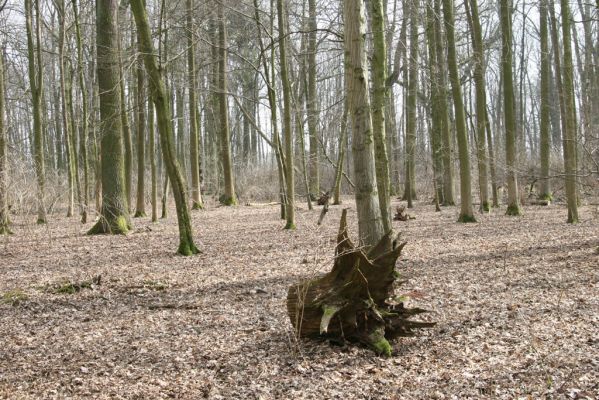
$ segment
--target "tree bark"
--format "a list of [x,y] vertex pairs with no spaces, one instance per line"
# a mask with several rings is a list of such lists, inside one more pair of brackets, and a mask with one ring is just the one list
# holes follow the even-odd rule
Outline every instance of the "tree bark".
[[192,200],[192,209],[203,209],[203,202],[201,194],[200,181],[199,139],[198,124],[196,109],[197,108],[196,91],[195,53],[193,36],[195,31],[193,19],[194,5],[194,0],[187,0],[186,4],[187,8],[187,47],[188,77],[190,89],[189,92],[189,97],[190,145],[190,160],[191,178]]
[[308,11],[309,15],[308,22],[308,36],[307,59],[308,68],[307,107],[308,120],[309,142],[309,148],[310,194],[312,199],[316,199],[320,194],[320,182],[319,153],[318,132],[317,132],[319,117],[318,103],[316,85],[317,72],[316,63],[317,41],[316,0],[308,0]]
[[41,105],[43,89],[43,71],[41,51],[41,34],[40,11],[39,0],[35,0],[36,17],[35,32],[36,42],[34,46],[33,34],[33,19],[32,0],[25,0],[25,10],[27,37],[28,57],[28,69],[30,86],[32,99],[33,117],[33,144],[34,162],[37,181],[37,224],[43,224],[47,223],[47,218],[45,206],[45,166],[43,150],[44,146],[44,136],[42,124]]
[[285,229],[295,229],[295,208],[294,165],[293,142],[293,136],[291,124],[291,90],[288,77],[286,23],[286,16],[284,8],[284,0],[277,0],[277,7],[278,25],[280,40],[279,46],[281,78],[283,90],[283,124],[285,143],[285,158],[286,204],[285,214],[286,220]]
[[235,192],[230,138],[227,91],[227,33],[225,16],[223,3],[219,3],[218,8],[218,29],[219,77],[220,134],[220,147],[221,157],[224,179],[224,194],[220,200],[223,205],[237,205],[237,198]]
[[139,50],[144,56],[144,61],[149,78],[151,95],[155,106],[161,142],[163,157],[170,180],[175,201],[178,221],[180,243],[178,249],[178,254],[189,255],[200,253],[194,243],[189,210],[186,198],[186,186],[176,155],[171,122],[172,116],[163,77],[157,63],[148,20],[143,0],[131,0],[131,5],[138,31],[139,39]]
[[465,112],[463,102],[461,85],[458,71],[456,54],[454,20],[454,5],[452,0],[443,0],[443,10],[447,40],[447,60],[451,85],[455,113],[456,133],[458,144],[460,167],[460,201],[461,205],[460,215],[457,221],[464,222],[476,222],[473,212],[471,192],[470,160],[468,138],[466,129]]
[[97,70],[100,102],[101,134],[102,196],[101,216],[97,223],[89,230],[87,234],[99,234],[103,233],[124,234],[131,228],[125,189],[124,159],[123,154],[121,108],[119,89],[119,40],[117,24],[118,16],[118,0],[98,0],[96,10],[96,32]]
[[385,233],[378,199],[374,157],[373,134],[368,83],[368,67],[365,50],[365,21],[364,6],[362,1],[344,0],[343,5],[345,60],[345,75],[346,93],[348,100],[348,107],[352,120],[352,146],[354,170],[355,195],[358,218],[360,243],[368,247],[376,245]]
[[577,126],[574,87],[574,81],[571,42],[571,15],[568,0],[561,0],[562,29],[563,49],[563,94],[565,115],[562,116],[565,122],[565,128],[563,136],[564,144],[564,155],[565,181],[568,212],[567,223],[577,223],[579,219],[578,210],[577,187],[576,178],[577,180]]
[[[480,212],[486,212],[490,211],[489,198],[487,165],[488,167],[486,137],[486,97],[485,74],[485,62],[482,29],[479,16],[477,0],[466,0],[466,9],[472,12],[468,21],[471,21],[472,43],[475,61],[474,72],[476,107],[476,124],[477,140],[476,142],[479,180],[480,204]],[[467,6],[470,2],[470,7]]]
[[4,54],[4,49],[0,48],[0,235],[6,235],[12,233],[9,226],[8,193],[7,191],[8,187],[7,160],[7,132],[5,120],[5,91]]
[[388,232],[392,229],[390,211],[390,189],[389,162],[386,143],[385,121],[385,117],[387,93],[387,53],[385,33],[386,25],[385,23],[386,17],[383,7],[383,0],[370,0],[372,23],[373,45],[372,63],[373,83],[372,117],[375,154],[375,163],[379,203],[384,232]]
[[507,184],[508,192],[508,205],[506,214],[516,216],[521,214],[516,166],[516,127],[512,63],[512,43],[511,8],[509,5],[509,0],[500,0],[500,14],[502,37],[502,50],[501,69],[503,86],[506,141],[505,145],[506,151]]
[[549,99],[550,95],[550,57],[548,41],[548,19],[547,0],[540,0],[540,40],[541,62],[541,83],[540,106],[540,161],[541,165],[540,178],[541,180],[539,194],[539,199],[548,201],[552,200],[551,188],[549,174],[551,142],[550,123],[550,103]]

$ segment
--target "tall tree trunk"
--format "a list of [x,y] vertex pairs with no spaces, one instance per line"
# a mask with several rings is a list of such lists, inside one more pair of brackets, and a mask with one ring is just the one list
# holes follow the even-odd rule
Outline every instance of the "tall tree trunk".
[[564,153],[565,181],[568,212],[567,223],[577,223],[579,219],[578,213],[577,188],[576,180],[577,168],[577,127],[574,88],[574,81],[571,42],[571,15],[568,0],[561,0],[563,54],[563,97],[565,106],[564,109],[565,113],[562,117],[565,123],[565,128],[563,136],[564,144]]
[[466,129],[465,112],[463,103],[462,92],[457,64],[455,40],[454,17],[453,13],[454,9],[454,5],[452,0],[443,0],[443,10],[447,40],[447,60],[454,104],[456,127],[456,133],[458,144],[460,167],[460,181],[461,209],[458,221],[463,222],[475,222],[473,211],[471,193],[470,158],[469,151],[468,138]]
[[[145,80],[142,57],[139,54],[136,64],[136,76],[137,80],[136,87],[136,117],[137,161],[137,180],[136,203],[136,209],[134,217],[146,217],[145,206],[145,141],[146,119],[145,108],[146,103]],[[139,31],[137,40],[139,42]]]
[[313,199],[320,195],[319,143],[318,142],[318,132],[317,132],[319,117],[319,110],[316,86],[317,71],[316,67],[317,37],[316,6],[316,0],[308,0],[308,11],[309,15],[308,22],[308,36],[307,59],[308,69],[307,106],[309,139],[309,148],[310,194]]
[[410,29],[410,42],[408,76],[407,75],[408,83],[406,105],[406,179],[405,194],[408,208],[412,208],[414,196],[416,192],[415,183],[415,160],[416,142],[417,120],[417,101],[418,77],[418,0],[409,0]]
[[506,141],[505,145],[506,151],[507,184],[508,194],[508,200],[507,215],[511,215],[515,216],[521,214],[518,190],[518,184],[516,166],[516,126],[514,96],[512,61],[512,38],[511,9],[509,0],[500,0],[500,14],[502,37],[502,48],[501,69],[503,86],[504,102],[505,123]]
[[286,199],[286,207],[285,211],[286,221],[285,229],[295,229],[295,209],[294,166],[293,141],[293,136],[291,124],[291,92],[290,83],[288,77],[286,23],[286,11],[284,8],[284,0],[277,0],[277,15],[280,40],[279,46],[281,78],[283,90],[283,124],[285,143],[285,163]]
[[372,112],[373,134],[375,145],[375,162],[379,203],[384,232],[388,232],[392,229],[390,211],[390,190],[389,163],[386,143],[385,120],[385,116],[387,93],[387,54],[385,32],[385,23],[386,15],[383,8],[383,0],[370,0],[372,20],[373,42],[372,73],[373,71],[373,91]]
[[37,224],[45,224],[47,220],[44,197],[45,197],[45,166],[43,150],[44,146],[44,140],[41,109],[42,105],[43,81],[43,69],[41,51],[41,19],[39,0],[35,0],[36,16],[35,32],[36,40],[35,46],[33,39],[33,20],[32,0],[25,0],[25,10],[27,37],[28,57],[28,72],[32,99],[33,117],[33,148],[34,160],[37,182]]
[[[122,46],[123,40],[118,29],[117,28],[118,42],[118,52],[119,68],[118,72],[119,76],[120,102],[120,114],[124,147],[125,189],[126,193],[127,209],[129,213],[132,208],[132,174],[133,152],[133,148],[130,125],[127,113],[127,100],[125,92],[125,75],[124,71]],[[121,3],[119,6],[119,23],[123,24],[126,18],[126,8],[121,5],[125,3]]]
[[540,0],[540,28],[541,74],[540,123],[540,156],[541,170],[540,177],[541,181],[539,193],[539,198],[543,200],[552,200],[552,195],[549,175],[551,143],[550,122],[550,104],[549,100],[550,94],[550,57],[548,41],[548,19],[547,0]]
[[163,155],[166,167],[172,186],[177,212],[180,242],[177,253],[184,255],[190,255],[200,253],[194,243],[189,210],[186,198],[186,186],[176,155],[173,139],[172,127],[170,122],[172,118],[165,83],[157,62],[148,20],[143,0],[131,0],[131,5],[139,35],[139,50],[144,56],[144,61],[149,78],[150,90],[156,111]]
[[[474,71],[476,106],[477,157],[479,177],[480,207],[481,212],[489,212],[489,193],[488,188],[486,130],[486,99],[485,76],[485,63],[482,30],[479,17],[477,0],[468,0],[465,2],[467,10],[471,11],[469,21],[471,21],[472,41],[475,62]],[[470,7],[467,6],[470,2]]]
[[442,154],[443,150],[442,139],[442,129],[443,123],[440,118],[440,97],[442,93],[438,80],[438,68],[435,42],[434,11],[432,1],[428,0],[426,7],[427,22],[426,25],[426,32],[428,48],[429,52],[428,63],[430,74],[430,92],[431,114],[431,140],[433,169],[436,179],[434,180],[435,188],[435,198],[438,203],[443,203],[444,196],[443,189],[443,161]]
[[347,139],[348,135],[347,133],[348,127],[347,128],[348,112],[348,104],[347,99],[344,102],[343,116],[341,122],[341,136],[339,140],[339,146],[337,164],[335,168],[335,181],[333,199],[333,204],[337,205],[341,204],[341,183],[343,171],[343,163],[346,156]]
[[153,103],[148,103],[148,125],[149,143],[149,147],[148,151],[149,155],[151,172],[151,206],[152,210],[151,219],[152,222],[156,222],[158,217],[157,216],[157,175],[156,160],[155,137],[155,126],[154,122],[155,116]]
[[195,62],[194,41],[193,36],[195,31],[193,19],[194,5],[194,0],[187,0],[186,4],[187,8],[187,37],[188,77],[190,90],[189,91],[190,151],[191,184],[192,194],[192,209],[203,209],[203,203],[201,195],[200,182],[199,142],[198,123],[196,109],[197,109],[196,90],[196,81]]
[[76,35],[77,57],[77,65],[79,85],[81,92],[82,114],[82,126],[80,138],[80,153],[83,170],[83,201],[81,219],[81,223],[86,223],[88,214],[89,204],[89,177],[88,146],[89,127],[88,98],[87,88],[85,80],[85,72],[83,66],[83,57],[81,27],[79,19],[79,14],[77,0],[72,0],[72,4],[75,21]]
[[224,8],[223,4],[219,2],[218,9],[218,21],[219,81],[220,129],[220,147],[221,157],[224,179],[224,194],[221,199],[221,203],[225,205],[237,205],[237,198],[235,192],[235,187],[232,162],[231,147],[229,124],[227,82],[227,32]]
[[354,169],[355,195],[359,229],[359,237],[362,244],[369,247],[373,246],[378,243],[385,233],[377,194],[377,184],[374,157],[373,134],[368,83],[368,67],[365,49],[365,22],[364,5],[362,1],[344,0],[343,3],[346,92],[348,99],[348,107],[352,120],[352,146]]
[[438,72],[438,75],[435,79],[439,87],[439,118],[441,126],[443,149],[442,154],[444,170],[443,179],[443,205],[450,206],[455,204],[454,185],[454,177],[452,157],[452,142],[449,118],[449,108],[447,98],[447,77],[446,62],[441,19],[441,0],[434,0],[434,13],[435,17],[434,24],[434,30]]
[[118,0],[98,0],[96,10],[96,36],[97,68],[100,104],[101,132],[102,195],[101,216],[97,223],[89,230],[88,234],[98,234],[103,233],[124,234],[131,228],[125,189],[124,159],[123,154],[121,108],[118,82],[120,65],[119,59],[118,13]]
[[7,161],[7,132],[5,120],[5,90],[4,55],[4,51],[0,48],[0,235],[12,234],[9,226],[8,203],[8,194],[7,190],[8,186]]

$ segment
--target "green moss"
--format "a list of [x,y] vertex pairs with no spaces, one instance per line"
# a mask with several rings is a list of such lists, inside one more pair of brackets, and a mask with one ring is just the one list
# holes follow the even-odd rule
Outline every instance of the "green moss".
[[42,224],[46,224],[47,222],[47,220],[43,218],[38,218],[36,222],[36,223],[40,225]]
[[551,193],[544,193],[546,194],[541,194],[538,196],[538,200],[553,201],[553,197]]
[[178,248],[177,253],[184,256],[189,256],[201,253],[199,249],[197,248],[193,242],[185,240],[181,240]]
[[383,336],[379,337],[379,333],[375,333],[374,336],[375,336],[374,340],[369,341],[369,346],[379,355],[390,357],[392,354],[392,347],[388,341]]
[[159,281],[145,280],[143,283],[145,287],[147,287],[154,290],[161,291],[165,290],[169,287],[168,286],[167,284]]
[[472,215],[465,214],[461,214],[458,219],[458,222],[463,223],[473,223],[477,222],[475,217]]
[[520,207],[518,204],[512,204],[507,207],[506,215],[511,216],[518,216],[522,215]]
[[237,205],[237,199],[234,197],[229,197],[223,194],[219,197],[219,201],[222,205],[227,206],[233,206]]
[[126,234],[129,230],[130,226],[126,217],[124,216],[118,216],[114,222],[114,224],[111,228],[113,234]]
[[136,211],[135,215],[134,213],[134,218],[136,218],[147,217],[146,213],[142,211]]
[[0,225],[0,235],[12,235],[13,233],[8,226],[2,225]]
[[204,205],[202,203],[194,202],[193,203],[191,209],[194,210],[202,210],[204,209]]
[[284,229],[289,230],[294,230],[296,229],[296,225],[294,223],[288,222],[287,222],[284,228]]
[[92,281],[85,281],[79,283],[67,282],[57,285],[52,291],[53,293],[60,294],[74,294],[84,289],[90,289],[92,285]]
[[14,289],[14,290],[4,293],[1,298],[1,302],[5,304],[9,304],[13,306],[17,306],[18,305],[23,301],[27,300],[29,296],[20,289]]
[[486,201],[481,204],[481,211],[484,212],[489,212],[490,210],[490,206],[488,202]]

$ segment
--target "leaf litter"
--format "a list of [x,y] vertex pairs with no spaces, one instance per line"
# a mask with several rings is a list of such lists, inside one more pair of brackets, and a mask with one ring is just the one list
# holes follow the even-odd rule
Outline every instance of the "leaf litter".
[[[394,341],[395,355],[388,359],[377,357],[368,349],[295,338],[284,306],[289,285],[330,270],[341,206],[332,206],[322,226],[316,224],[319,212],[299,207],[296,231],[283,230],[276,205],[263,206],[213,207],[193,214],[194,234],[203,254],[192,257],[176,256],[177,230],[174,209],[169,218],[153,225],[146,219],[134,219],[136,233],[125,236],[85,236],[86,228],[73,220],[54,216],[48,227],[16,227],[14,236],[0,238],[0,398],[13,399],[112,398],[119,399],[200,398],[223,399],[442,399],[473,398],[508,399],[518,398],[599,399],[599,256],[595,251],[599,243],[599,222],[589,207],[582,207],[582,224],[568,226],[563,206],[526,207],[524,217],[506,217],[499,209],[488,215],[479,215],[477,224],[457,224],[457,208],[445,208],[438,214],[431,205],[419,204],[409,212],[417,219],[393,222],[408,243],[397,266],[405,282],[401,294],[414,294],[409,302],[432,311],[427,317],[438,325],[416,337]],[[342,207],[349,207],[350,232],[357,236],[357,218],[350,199]]]

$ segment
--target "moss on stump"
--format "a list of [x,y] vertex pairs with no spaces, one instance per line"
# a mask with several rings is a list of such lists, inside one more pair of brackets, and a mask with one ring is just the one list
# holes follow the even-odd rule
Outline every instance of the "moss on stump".
[[331,271],[315,279],[300,282],[289,288],[287,299],[287,309],[290,320],[298,337],[325,337],[342,343],[346,341],[366,345],[378,354],[389,357],[392,352],[391,339],[404,336],[414,336],[414,329],[431,327],[435,323],[414,321],[410,317],[427,311],[419,308],[406,308],[401,300],[394,296],[396,281],[399,275],[395,269],[395,264],[405,244],[392,239],[390,232],[381,239],[379,243],[366,253],[363,248],[354,246],[348,236],[346,219],[347,211],[343,210],[337,242],[335,262]]

